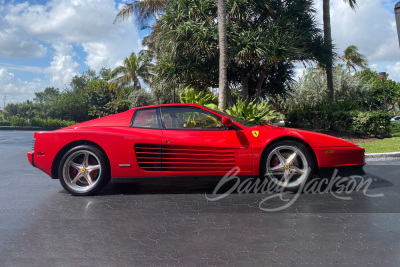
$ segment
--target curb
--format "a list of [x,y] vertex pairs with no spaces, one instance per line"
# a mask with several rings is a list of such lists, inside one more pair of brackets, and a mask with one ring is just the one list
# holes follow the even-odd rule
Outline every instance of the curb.
[[400,159],[400,152],[392,152],[388,153],[375,153],[365,154],[365,156],[366,160],[371,161],[376,161],[391,160]]

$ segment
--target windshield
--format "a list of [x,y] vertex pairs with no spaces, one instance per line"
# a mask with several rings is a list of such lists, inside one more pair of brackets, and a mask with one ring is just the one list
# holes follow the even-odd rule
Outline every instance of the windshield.
[[251,127],[258,126],[259,124],[255,122],[251,122],[244,119],[235,117],[230,115],[229,114],[218,110],[210,109],[211,110],[221,115],[230,117],[232,120],[246,127]]

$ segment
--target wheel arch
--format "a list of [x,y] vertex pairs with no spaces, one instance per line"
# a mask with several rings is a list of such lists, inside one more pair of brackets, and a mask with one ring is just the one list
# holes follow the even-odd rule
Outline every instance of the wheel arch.
[[296,137],[288,136],[285,136],[281,137],[274,139],[267,144],[264,148],[262,154],[260,158],[259,171],[260,176],[262,172],[262,162],[268,148],[277,143],[283,141],[295,141],[300,143],[306,147],[313,159],[316,164],[315,168],[316,166],[315,174],[317,174],[319,173],[318,160],[314,151],[310,145],[308,143],[301,139]]
[[59,179],[58,174],[58,170],[61,160],[65,154],[67,152],[74,147],[82,145],[90,145],[95,147],[104,153],[106,162],[108,163],[109,170],[111,171],[111,168],[110,161],[107,154],[103,148],[95,142],[87,140],[78,140],[69,143],[62,148],[60,150],[55,157],[52,164],[51,170],[52,178],[55,179]]

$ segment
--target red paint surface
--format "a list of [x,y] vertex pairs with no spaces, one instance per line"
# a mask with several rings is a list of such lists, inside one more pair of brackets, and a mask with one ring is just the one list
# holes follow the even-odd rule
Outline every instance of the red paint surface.
[[[129,110],[125,112],[89,121],[51,132],[36,132],[34,136],[36,140],[34,158],[34,165],[52,177],[51,170],[55,157],[65,146],[77,141],[82,141],[95,143],[104,150],[110,162],[112,177],[145,177],[168,176],[207,176],[224,175],[235,166],[239,166],[241,170],[241,175],[258,175],[262,153],[269,144],[279,139],[291,138],[301,140],[311,147],[321,168],[330,167],[359,166],[364,165],[364,149],[354,144],[338,138],[322,134],[300,130],[278,127],[267,125],[247,128],[235,122],[233,123],[242,130],[216,130],[212,131],[196,130],[171,130],[136,128],[129,127],[135,110],[147,107]],[[183,104],[207,110],[222,118],[222,116],[199,105],[189,104]],[[165,106],[182,106],[182,104],[150,106],[154,108]],[[27,156],[32,165],[32,152],[29,152]],[[259,131],[258,137],[253,136],[252,131]],[[131,167],[120,167],[119,164],[130,164]],[[326,150],[333,150],[333,153],[325,153]],[[44,156],[36,156],[40,153],[44,153]]]

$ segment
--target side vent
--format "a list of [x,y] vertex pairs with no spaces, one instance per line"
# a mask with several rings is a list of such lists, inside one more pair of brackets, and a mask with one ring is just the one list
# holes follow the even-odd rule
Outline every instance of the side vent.
[[146,171],[161,171],[162,157],[161,159],[162,146],[160,145],[144,144],[136,144],[135,147],[135,151],[138,164],[140,168]]
[[162,145],[136,144],[135,147],[135,151],[138,163],[140,168],[146,171],[163,171],[186,172],[219,171],[228,171],[235,167],[235,151],[230,148],[221,148],[197,146],[175,145]]

